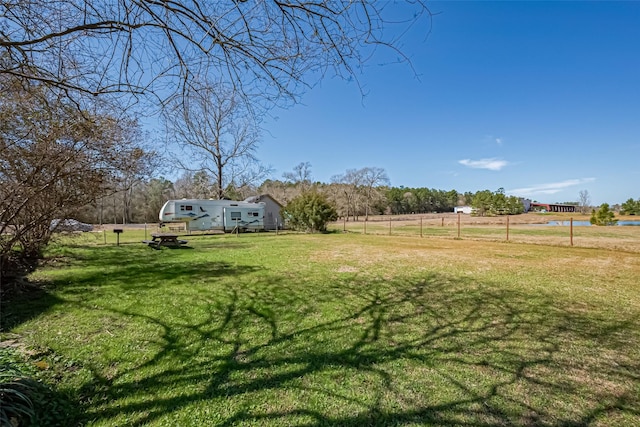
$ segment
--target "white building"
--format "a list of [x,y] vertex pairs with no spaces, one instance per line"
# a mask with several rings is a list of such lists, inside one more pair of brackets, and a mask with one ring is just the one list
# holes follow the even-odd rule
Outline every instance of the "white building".
[[473,210],[474,209],[470,206],[456,206],[458,207],[454,207],[454,213],[458,213],[471,214]]

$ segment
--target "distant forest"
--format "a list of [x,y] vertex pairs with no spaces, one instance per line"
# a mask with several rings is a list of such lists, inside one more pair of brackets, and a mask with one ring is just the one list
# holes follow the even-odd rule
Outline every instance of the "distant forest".
[[[335,206],[340,217],[351,219],[358,219],[364,216],[385,214],[390,215],[420,213],[432,213],[453,212],[455,206],[472,205],[475,199],[479,209],[478,214],[503,213],[510,209],[509,213],[519,213],[520,201],[516,198],[505,196],[502,188],[494,192],[486,190],[475,193],[425,188],[395,187],[346,181],[329,183],[313,182],[306,180],[274,180],[268,179],[258,186],[228,186],[225,190],[226,199],[243,200],[256,194],[268,194],[284,206],[294,198],[306,191],[317,191],[323,193]],[[184,174],[174,182],[164,178],[156,178],[134,182],[129,188],[114,192],[99,199],[80,213],[77,219],[86,222],[98,224],[105,223],[158,223],[158,214],[164,202],[170,199],[192,198],[199,199],[216,198],[216,188],[205,174]],[[498,206],[492,212],[491,206]]]

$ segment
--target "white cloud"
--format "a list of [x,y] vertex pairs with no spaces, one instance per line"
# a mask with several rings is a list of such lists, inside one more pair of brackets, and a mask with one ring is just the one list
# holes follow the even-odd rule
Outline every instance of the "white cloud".
[[502,138],[496,138],[495,141],[497,145],[502,145],[503,141]]
[[496,171],[500,170],[509,164],[507,161],[499,159],[493,158],[489,158],[485,159],[474,160],[468,159],[459,160],[458,164],[459,163],[463,165],[471,168],[482,169],[486,169]]
[[539,194],[555,194],[571,187],[595,181],[595,178],[581,178],[579,179],[573,179],[552,183],[540,184],[529,187],[520,188],[509,190],[508,193],[520,196],[531,196]]

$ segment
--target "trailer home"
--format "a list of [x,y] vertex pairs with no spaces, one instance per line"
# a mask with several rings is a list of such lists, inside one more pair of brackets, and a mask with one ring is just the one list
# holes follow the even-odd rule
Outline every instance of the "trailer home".
[[170,200],[165,203],[159,214],[160,223],[185,222],[188,231],[204,230],[214,230],[227,232],[238,231],[264,231],[264,221],[265,203],[259,203],[225,200],[184,199],[180,200]]
[[248,198],[243,201],[248,202],[252,202],[254,203],[261,202],[265,203],[264,224],[265,230],[275,230],[284,228],[284,223],[281,211],[282,211],[283,207],[277,200],[268,194],[261,194],[263,195],[253,196]]

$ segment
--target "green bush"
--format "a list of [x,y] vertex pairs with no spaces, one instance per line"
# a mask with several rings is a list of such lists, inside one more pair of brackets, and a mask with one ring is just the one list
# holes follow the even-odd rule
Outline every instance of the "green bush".
[[328,200],[324,195],[315,191],[308,191],[290,201],[285,208],[285,215],[288,221],[289,227],[295,230],[305,231],[313,233],[326,231],[327,223],[337,219],[337,213],[336,209]]
[[597,210],[593,210],[591,215],[590,222],[593,225],[603,226],[612,225],[616,224],[618,220],[615,219],[615,215],[613,211],[611,211],[609,206],[607,203],[603,203]]

